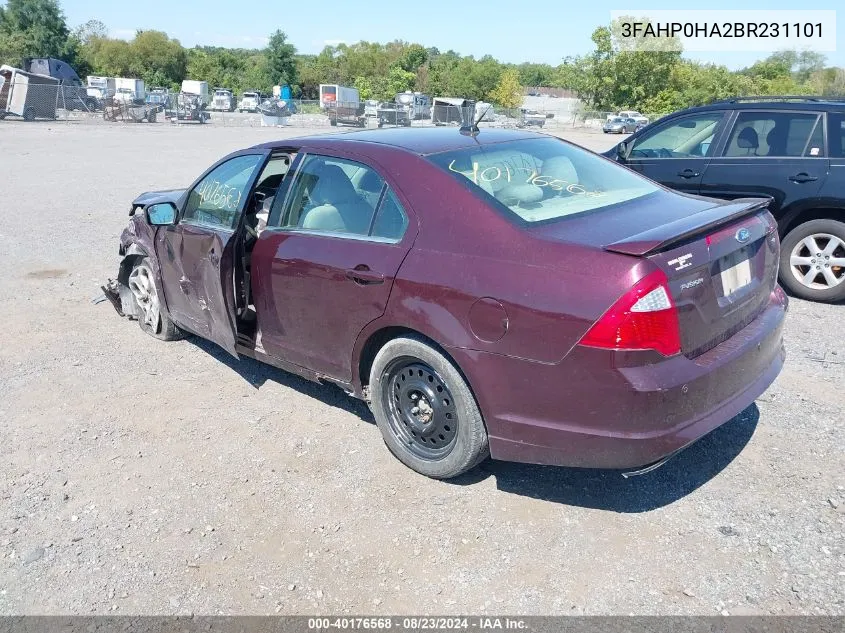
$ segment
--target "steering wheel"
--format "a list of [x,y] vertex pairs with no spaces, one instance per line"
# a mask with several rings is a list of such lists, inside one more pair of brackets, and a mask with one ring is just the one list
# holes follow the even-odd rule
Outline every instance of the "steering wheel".
[[661,158],[673,158],[673,155],[671,151],[665,148],[660,148],[658,151],[658,157]]

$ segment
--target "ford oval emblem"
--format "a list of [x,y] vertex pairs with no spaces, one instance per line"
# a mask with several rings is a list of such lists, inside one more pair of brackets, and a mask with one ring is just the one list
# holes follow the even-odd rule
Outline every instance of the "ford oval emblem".
[[747,242],[750,237],[750,231],[746,228],[741,228],[735,233],[735,238],[738,242],[743,243]]

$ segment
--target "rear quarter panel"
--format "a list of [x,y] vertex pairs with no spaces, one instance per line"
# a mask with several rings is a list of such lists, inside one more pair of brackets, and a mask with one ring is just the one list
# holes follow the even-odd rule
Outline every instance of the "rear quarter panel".
[[[421,158],[407,155],[390,160],[391,174],[419,220],[419,234],[397,275],[385,314],[361,332],[352,365],[357,368],[361,350],[374,331],[393,326],[406,327],[422,333],[446,349],[475,350],[547,364],[559,363],[598,317],[644,273],[645,262],[629,256],[606,253],[598,249],[537,238],[516,225],[488,205],[450,175]],[[472,383],[476,368],[461,367]]]

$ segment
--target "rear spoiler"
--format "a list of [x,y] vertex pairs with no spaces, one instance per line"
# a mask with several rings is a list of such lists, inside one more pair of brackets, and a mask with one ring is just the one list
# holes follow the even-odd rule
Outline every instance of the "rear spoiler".
[[643,256],[667,249],[672,246],[682,243],[702,233],[708,232],[723,225],[753,214],[767,207],[772,199],[768,198],[741,198],[707,208],[698,213],[680,218],[672,222],[650,229],[604,246],[603,250],[636,256]]

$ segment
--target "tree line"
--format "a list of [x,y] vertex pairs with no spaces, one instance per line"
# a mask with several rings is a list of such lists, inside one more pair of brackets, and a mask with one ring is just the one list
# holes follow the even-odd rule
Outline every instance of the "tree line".
[[274,85],[289,84],[297,98],[317,99],[320,83],[336,83],[358,87],[362,99],[389,100],[397,93],[412,89],[434,96],[454,96],[487,101],[510,108],[521,105],[523,86],[563,88],[576,92],[588,108],[603,111],[634,109],[655,115],[729,96],[792,94],[845,96],[845,69],[827,66],[825,56],[815,52],[779,51],[743,70],[731,71],[725,66],[685,60],[679,50],[642,50],[620,37],[616,25],[598,27],[591,36],[595,49],[586,55],[564,57],[559,65],[537,63],[505,64],[488,55],[479,58],[403,41],[383,43],[365,42],[327,46],[317,55],[299,54],[281,29],[271,34],[265,49],[250,49],[204,46],[186,48],[162,31],[139,30],[131,40],[110,38],[105,25],[94,19],[71,30],[56,0],[9,0],[0,10],[0,62],[19,66],[26,57],[57,57],[71,64],[83,79],[87,74],[141,78],[147,86],[178,88],[184,78],[207,80],[210,86],[228,88],[237,93],[253,89],[269,93]]

